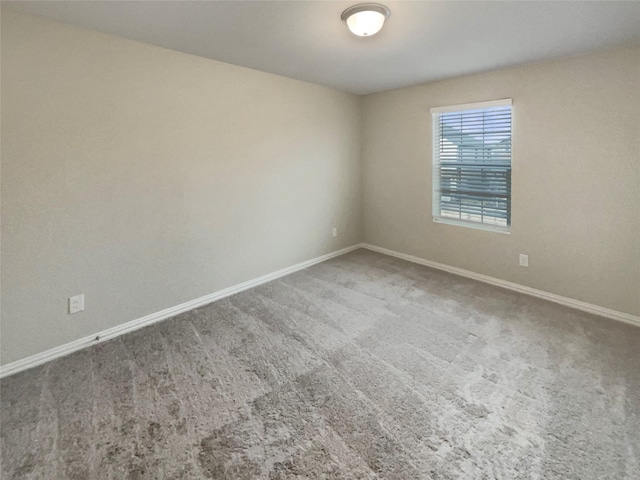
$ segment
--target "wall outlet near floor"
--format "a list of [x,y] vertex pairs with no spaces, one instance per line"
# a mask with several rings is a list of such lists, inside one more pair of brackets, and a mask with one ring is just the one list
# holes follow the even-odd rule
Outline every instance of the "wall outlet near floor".
[[523,267],[528,267],[528,255],[526,254],[519,254],[519,265]]
[[69,310],[69,314],[77,313],[84,310],[84,294],[79,295],[68,298],[68,302]]
[[337,237],[337,227],[333,227],[332,234],[332,235],[334,238]]

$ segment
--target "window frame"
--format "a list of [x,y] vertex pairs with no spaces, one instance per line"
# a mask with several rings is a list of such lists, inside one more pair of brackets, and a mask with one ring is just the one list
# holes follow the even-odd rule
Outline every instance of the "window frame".
[[511,107],[511,122],[510,129],[511,149],[509,162],[511,173],[513,169],[513,103],[511,97],[502,99],[430,108],[432,124],[432,218],[434,223],[440,223],[506,234],[511,234],[511,206],[513,193],[511,180],[509,185],[508,209],[509,213],[506,226],[496,225],[468,220],[458,219],[442,216],[440,206],[441,199],[440,186],[440,115],[444,113],[459,112],[505,106]]

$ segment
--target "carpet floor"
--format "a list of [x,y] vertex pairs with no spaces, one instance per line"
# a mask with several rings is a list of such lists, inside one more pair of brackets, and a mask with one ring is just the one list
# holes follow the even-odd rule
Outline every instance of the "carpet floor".
[[640,478],[640,329],[365,250],[358,250],[209,305],[1,380],[2,479],[399,479],[534,479],[619,480]]

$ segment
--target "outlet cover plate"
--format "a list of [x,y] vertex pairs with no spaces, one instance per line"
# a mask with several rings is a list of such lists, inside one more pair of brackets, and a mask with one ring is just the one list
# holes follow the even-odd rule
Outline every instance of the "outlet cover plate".
[[526,254],[520,254],[519,257],[519,265],[523,267],[528,267],[528,255]]
[[72,314],[77,313],[84,310],[84,296],[85,295],[82,294],[75,296],[69,298],[69,305],[68,303],[69,309],[69,314]]

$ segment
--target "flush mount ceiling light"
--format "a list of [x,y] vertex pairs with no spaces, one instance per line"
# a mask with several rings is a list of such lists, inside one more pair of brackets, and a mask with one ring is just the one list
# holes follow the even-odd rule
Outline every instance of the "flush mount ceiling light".
[[346,22],[348,27],[352,33],[358,36],[370,36],[376,34],[382,27],[385,21],[390,15],[390,10],[385,6],[379,4],[369,3],[355,5],[346,9],[342,14],[341,19]]

